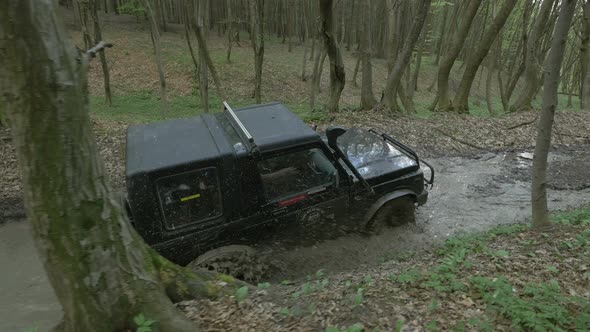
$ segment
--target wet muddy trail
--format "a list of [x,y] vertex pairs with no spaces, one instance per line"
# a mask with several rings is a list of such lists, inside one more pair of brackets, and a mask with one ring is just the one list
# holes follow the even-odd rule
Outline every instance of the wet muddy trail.
[[[391,229],[377,236],[352,235],[324,242],[317,245],[286,252],[275,251],[273,257],[287,267],[286,272],[275,279],[296,279],[314,273],[320,269],[331,271],[338,271],[361,268],[365,264],[377,264],[398,255],[403,251],[427,249],[436,243],[456,234],[479,232],[501,224],[510,224],[518,222],[526,222],[530,215],[530,172],[532,160],[521,157],[523,151],[494,154],[483,154],[473,158],[438,158],[429,160],[437,170],[435,185],[430,191],[428,203],[418,209],[416,225],[406,225]],[[550,156],[549,183],[549,206],[551,210],[562,210],[576,207],[590,203],[590,148],[585,146],[576,148],[564,148],[552,152]]]
[[[380,235],[370,237],[354,234],[308,247],[300,247],[290,251],[272,250],[273,259],[280,262],[286,271],[273,277],[273,282],[303,278],[321,269],[329,273],[348,270],[362,269],[365,264],[373,265],[393,257],[406,250],[427,249],[433,244],[456,234],[482,231],[497,225],[526,221],[530,214],[530,171],[532,163],[525,151],[482,154],[472,158],[456,157],[435,158],[428,160],[437,170],[435,185],[430,192],[428,203],[417,211],[417,225],[407,225],[388,230]],[[34,249],[26,220],[0,225],[0,262],[5,272],[0,277],[0,331],[17,331],[36,326],[42,331],[53,325],[60,317],[60,310]],[[550,156],[549,185],[549,204],[551,210],[562,210],[590,203],[590,146],[556,148]]]

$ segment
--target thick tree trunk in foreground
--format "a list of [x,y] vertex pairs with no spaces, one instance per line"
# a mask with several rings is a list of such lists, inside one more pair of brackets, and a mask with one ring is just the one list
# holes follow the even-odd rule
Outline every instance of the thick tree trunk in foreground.
[[262,68],[264,57],[264,30],[263,26],[264,18],[264,0],[249,0],[251,41],[254,53],[255,71],[255,85],[253,94],[257,104],[261,103]]
[[345,85],[345,72],[343,60],[340,48],[336,39],[334,31],[333,4],[333,0],[320,0],[320,16],[321,20],[320,25],[320,30],[324,40],[325,48],[330,61],[330,93],[329,100],[326,106],[329,112],[337,112],[339,108],[339,102],[342,91]]
[[153,11],[151,7],[150,0],[144,0],[143,3],[146,9],[146,14],[150,23],[151,27],[151,38],[154,50],[156,63],[159,76],[160,88],[160,94],[162,101],[163,110],[165,113],[168,109],[167,91],[161,51],[160,34],[158,26],[158,22],[155,17]]
[[196,327],[173,306],[172,302],[194,297],[215,295],[212,291],[221,287],[216,275],[204,272],[197,274],[168,262],[148,247],[130,225],[118,201],[113,198],[106,174],[99,159],[89,116],[87,99],[84,94],[86,83],[87,55],[79,65],[75,48],[71,45],[61,22],[56,21],[56,2],[50,0],[0,1],[0,100],[11,120],[13,138],[24,182],[23,190],[28,218],[39,255],[64,311],[63,321],[54,329],[58,331],[113,331],[134,330],[133,317],[139,313],[158,321],[154,327],[161,331],[195,331]]
[[492,21],[490,26],[481,39],[479,44],[473,53],[469,57],[466,62],[466,67],[463,74],[462,79],[459,85],[458,91],[453,101],[453,107],[457,112],[464,113],[468,113],[468,100],[472,85],[479,67],[485,58],[493,44],[494,41],[510,15],[517,1],[518,0],[506,0],[498,12],[497,16]]
[[401,82],[402,75],[410,61],[414,47],[419,37],[430,7],[431,0],[421,0],[409,36],[407,37],[402,50],[396,60],[393,68],[388,77],[384,91],[383,99],[385,104],[391,111],[395,112],[399,111],[395,101]]
[[448,84],[450,73],[454,64],[462,49],[474,18],[481,4],[481,0],[471,0],[466,8],[464,14],[457,32],[453,35],[452,42],[443,57],[440,63],[437,77],[438,89],[437,95],[438,103],[438,109],[447,109],[451,104],[448,89]]
[[537,229],[545,227],[550,224],[548,213],[547,201],[546,182],[547,159],[551,142],[551,135],[554,116],[558,101],[558,91],[560,76],[560,71],[562,64],[566,47],[567,36],[573,16],[575,10],[576,0],[563,0],[553,36],[545,70],[544,83],[544,89],[541,113],[537,131],[537,135],[533,161],[531,198],[532,202],[532,226]]

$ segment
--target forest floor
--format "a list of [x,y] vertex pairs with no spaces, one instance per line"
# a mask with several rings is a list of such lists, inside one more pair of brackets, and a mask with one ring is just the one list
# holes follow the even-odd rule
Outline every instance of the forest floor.
[[[415,98],[418,114],[385,115],[381,112],[356,110],[361,91],[350,82],[355,61],[353,52],[344,52],[348,81],[343,94],[340,112],[333,115],[308,107],[309,82],[300,81],[303,47],[296,44],[292,53],[287,52],[287,45],[274,38],[267,43],[263,78],[263,100],[281,101],[305,120],[323,127],[334,124],[381,129],[413,147],[437,168],[437,180],[427,204],[418,211],[417,227],[400,227],[371,238],[354,235],[286,253],[274,252],[290,269],[259,287],[218,301],[200,301],[178,305],[205,330],[266,330],[315,331],[337,326],[339,330],[357,331],[361,327],[367,330],[510,330],[510,324],[528,329],[559,326],[563,329],[590,330],[589,271],[590,210],[585,209],[555,217],[561,223],[545,233],[532,232],[522,225],[498,226],[526,221],[529,211],[529,175],[531,162],[524,153],[532,152],[536,131],[537,111],[506,114],[499,110],[498,98],[494,98],[495,116],[488,114],[485,102],[485,70],[471,95],[470,115],[435,113],[426,110],[435,94],[427,90],[437,70],[431,58],[425,57]],[[115,189],[124,189],[125,132],[128,125],[199,114],[198,92],[193,79],[192,63],[179,28],[162,36],[170,97],[170,110],[164,114],[160,108],[157,77],[148,32],[142,24],[116,17],[106,17],[105,39],[116,44],[109,52],[114,95],[114,107],[107,107],[102,100],[102,77],[95,61],[90,74],[91,113],[99,150]],[[40,323],[41,331],[58,318],[59,310],[39,263],[31,257],[34,253],[26,221],[0,225],[0,243],[5,244],[0,263],[16,273],[3,274],[0,284],[9,301],[0,302],[0,330],[16,330]],[[590,112],[578,111],[574,97],[573,107],[562,107],[556,114],[549,176],[550,206],[553,210],[566,210],[590,203]],[[210,49],[232,104],[239,106],[253,103],[251,97],[253,57],[245,34],[241,47],[234,46],[231,64],[225,61],[225,41],[211,32]],[[24,219],[20,178],[9,131],[0,128],[0,223]],[[385,80],[384,60],[375,59],[375,95]],[[211,86],[211,107],[218,110],[220,102]],[[321,86],[327,91],[328,75],[326,67]],[[566,105],[566,97],[560,94],[560,105]],[[455,67],[454,78],[460,77]]]

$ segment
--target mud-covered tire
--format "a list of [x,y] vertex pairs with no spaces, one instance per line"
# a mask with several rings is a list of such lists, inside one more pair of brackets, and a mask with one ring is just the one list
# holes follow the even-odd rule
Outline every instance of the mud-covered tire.
[[210,250],[187,265],[192,269],[203,269],[225,274],[249,282],[258,282],[267,274],[268,268],[257,255],[257,251],[251,247],[243,245],[230,245]]
[[373,234],[378,234],[385,230],[386,228],[399,226],[407,224],[415,224],[415,207],[414,200],[410,197],[405,196],[389,201],[380,208],[372,219],[368,221],[365,227],[365,232]]

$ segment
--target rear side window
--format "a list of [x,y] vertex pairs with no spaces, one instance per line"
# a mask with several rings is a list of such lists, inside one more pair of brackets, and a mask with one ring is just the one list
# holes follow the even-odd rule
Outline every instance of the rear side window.
[[209,220],[220,216],[222,212],[222,207],[218,176],[216,168],[211,167],[198,170],[165,177],[161,178],[156,181],[156,185],[161,207],[164,217],[164,221],[166,229],[174,229],[198,222]]

